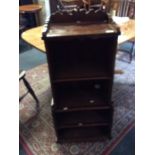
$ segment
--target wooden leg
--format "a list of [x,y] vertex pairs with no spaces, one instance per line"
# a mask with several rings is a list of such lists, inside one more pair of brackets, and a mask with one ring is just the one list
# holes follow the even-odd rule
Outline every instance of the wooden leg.
[[134,48],[135,42],[133,42],[132,45],[129,57],[130,63],[131,63],[134,52]]
[[132,53],[129,54],[129,60],[131,64],[132,58]]
[[123,71],[118,69],[114,71],[114,74],[123,74],[125,72]]
[[29,92],[35,100],[36,102],[36,107],[38,113],[40,108],[40,107],[38,98],[36,96],[32,88],[29,83],[25,78],[26,77],[23,77],[23,81]]
[[36,22],[37,26],[40,26],[41,24],[40,16],[40,12],[36,12],[35,15]]

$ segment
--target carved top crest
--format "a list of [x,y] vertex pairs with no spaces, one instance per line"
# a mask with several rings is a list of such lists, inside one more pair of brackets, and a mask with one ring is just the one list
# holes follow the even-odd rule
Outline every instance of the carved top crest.
[[89,9],[90,10],[82,9],[75,9],[71,11],[60,11],[56,12],[51,15],[49,23],[50,21],[51,25],[53,23],[74,23],[91,22],[103,22],[108,23],[109,19],[108,15],[107,14],[104,10],[98,9],[99,10]]
[[[43,38],[47,38],[46,37],[47,32],[50,37],[65,36],[76,36],[92,34],[103,33],[108,33],[106,34],[113,33],[119,33],[119,30],[113,22],[112,20],[107,14],[105,10],[101,9],[96,10],[92,9],[87,10],[85,9],[75,9],[77,10],[65,11],[60,11],[53,13],[47,21],[44,27],[43,34]],[[112,24],[114,26],[109,26]]]

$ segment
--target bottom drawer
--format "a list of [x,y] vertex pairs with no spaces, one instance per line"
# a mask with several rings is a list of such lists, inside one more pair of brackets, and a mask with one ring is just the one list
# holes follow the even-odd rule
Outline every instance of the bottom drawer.
[[86,141],[99,140],[103,140],[108,137],[110,138],[111,132],[111,128],[107,127],[84,127],[82,128],[78,128],[62,129],[57,131],[57,134],[58,142],[65,141],[63,142],[68,141]]

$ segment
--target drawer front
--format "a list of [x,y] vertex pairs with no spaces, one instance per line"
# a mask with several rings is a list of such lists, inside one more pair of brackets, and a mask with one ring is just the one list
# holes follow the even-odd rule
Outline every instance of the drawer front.
[[107,109],[109,110],[96,110],[82,111],[74,112],[56,113],[54,115],[55,119],[57,128],[66,128],[75,127],[92,126],[110,126],[112,122],[112,109]]

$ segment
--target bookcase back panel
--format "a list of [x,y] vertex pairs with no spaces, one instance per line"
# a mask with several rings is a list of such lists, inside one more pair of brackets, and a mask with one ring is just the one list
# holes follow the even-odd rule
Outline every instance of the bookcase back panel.
[[115,55],[117,41],[116,43],[116,37],[104,37],[102,38],[94,38],[80,39],[76,39],[61,41],[54,41],[48,44],[49,52],[48,51],[48,56],[50,60],[50,63],[52,60],[52,69],[54,73],[53,76],[53,80],[65,79],[70,78],[77,78],[98,77],[112,77],[113,73],[113,62]]

